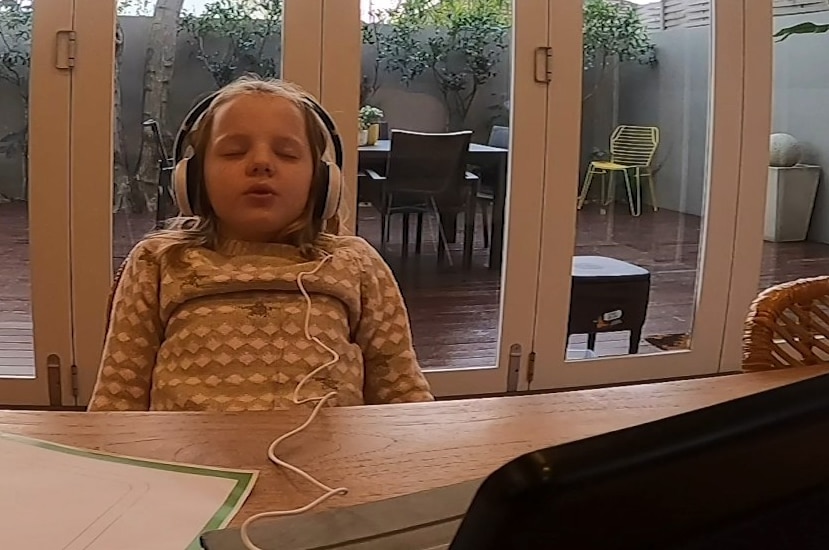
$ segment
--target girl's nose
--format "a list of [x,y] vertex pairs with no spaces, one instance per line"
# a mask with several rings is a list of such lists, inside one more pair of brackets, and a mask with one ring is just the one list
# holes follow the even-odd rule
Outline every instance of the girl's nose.
[[270,162],[261,160],[254,160],[250,163],[248,171],[250,175],[257,176],[269,176],[273,175],[273,168]]
[[274,165],[272,155],[269,150],[260,147],[251,152],[247,170],[249,176],[263,177],[272,176],[274,172]]

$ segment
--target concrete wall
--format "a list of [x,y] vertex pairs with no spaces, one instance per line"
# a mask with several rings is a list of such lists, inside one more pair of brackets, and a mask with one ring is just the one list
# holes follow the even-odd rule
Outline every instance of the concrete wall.
[[[378,82],[381,86],[370,102],[383,109],[391,127],[421,131],[445,131],[448,117],[439,89],[433,77],[425,73],[408,87],[400,83],[399,76],[381,70]],[[127,145],[126,157],[131,166],[137,159],[141,136],[144,60],[151,21],[149,17],[124,16],[120,18],[125,38],[121,72],[122,114]],[[211,75],[196,56],[194,48],[180,34],[171,88],[166,125],[168,131],[174,132],[194,102],[216,87]],[[469,128],[475,131],[475,140],[485,142],[494,117],[500,114],[507,117],[501,123],[508,122],[508,112],[494,109],[508,100],[510,72],[509,53],[509,48],[504,53],[502,62],[495,70],[497,76],[479,90],[468,117]],[[0,194],[13,198],[22,198],[20,159],[0,159]],[[19,102],[13,101],[13,91],[0,84],[0,136],[20,126],[22,116]],[[373,79],[373,48],[364,47],[363,60],[364,73]],[[279,37],[275,36],[268,49],[269,56],[279,55]],[[222,49],[222,43],[208,44],[208,51]],[[360,86],[356,80],[354,86]]]
[[[122,104],[122,117],[127,145],[127,159],[132,164],[136,162],[140,145],[143,118],[142,113],[143,81],[146,49],[151,21],[150,17],[124,16],[120,18],[124,35],[124,45],[121,76]],[[196,56],[196,50],[187,41],[185,35],[179,35],[176,58],[169,100],[166,127],[173,134],[190,108],[197,100],[216,88],[213,77]],[[13,89],[0,81],[0,137],[22,125],[22,109]],[[10,198],[22,198],[20,159],[0,159],[0,194]],[[279,56],[279,36],[275,36],[267,51],[268,56]],[[207,51],[223,51],[223,42],[207,43]]]
[[[660,128],[660,144],[655,157],[657,198],[659,207],[700,216],[702,210],[707,162],[706,155],[708,140],[708,104],[710,92],[710,27],[695,28],[684,28],[651,33],[657,48],[658,64],[654,67],[627,64],[622,67],[620,78],[620,124],[656,126]],[[646,201],[650,201],[649,195],[645,194]]]
[[[829,66],[823,61],[829,51],[829,34],[794,36],[774,46],[774,105],[772,121],[772,131],[790,133],[800,140],[804,151],[803,163],[820,165],[823,169],[808,239],[829,244],[829,190],[826,183],[826,171],[829,166]],[[829,23],[829,13],[815,13],[813,14],[776,18],[775,25],[779,28],[804,21],[812,21],[818,23]]]
[[[382,109],[390,128],[394,128],[428,132],[437,132],[446,131],[448,124],[448,114],[436,80],[427,71],[407,86],[400,81],[399,73],[388,72],[381,66],[377,80],[379,88],[375,94],[369,98],[368,103]],[[502,105],[509,99],[511,70],[510,65],[510,49],[508,44],[501,57],[501,62],[495,69],[496,76],[479,89],[467,117],[467,127],[475,132],[473,140],[485,142],[494,118],[501,113],[507,118],[498,124],[508,123],[508,113],[496,110],[495,106]],[[371,46],[363,46],[362,72],[372,83],[375,79],[375,70],[376,48]]]
[[[368,102],[382,109],[391,128],[436,132],[444,131],[448,124],[448,113],[435,79],[426,72],[408,86],[401,83],[399,75],[380,69],[377,79],[378,90]],[[126,156],[131,169],[137,160],[142,132],[142,100],[145,50],[151,21],[148,17],[124,16],[120,18],[125,38],[121,72],[122,114],[127,147]],[[174,132],[194,102],[216,87],[214,81],[184,36],[179,36],[166,123],[167,131]],[[511,69],[509,45],[503,52],[501,63],[495,69],[496,76],[478,91],[467,120],[467,127],[475,132],[473,140],[486,143],[492,124],[508,125]],[[618,74],[611,68],[593,96],[585,102],[582,133],[582,166],[586,166],[594,149],[607,149],[607,139],[618,118]],[[0,194],[13,198],[22,198],[20,159],[0,160]],[[0,85],[0,136],[23,123],[20,104],[12,100],[12,91]],[[363,50],[363,74],[374,82],[376,49],[366,46]],[[597,76],[596,71],[586,71],[584,81],[585,90],[592,90]],[[269,55],[278,55],[278,35],[268,49]],[[222,48],[221,43],[207,45],[210,52]]]
[[[121,16],[120,19],[125,39],[122,61],[121,83],[122,97],[122,117],[126,136],[128,161],[133,162],[137,157],[141,141],[143,84],[146,48],[152,18],[144,17]],[[173,75],[170,91],[166,127],[169,132],[175,133],[184,118],[194,103],[217,87],[211,74],[197,56],[197,50],[188,43],[185,35],[179,34]],[[223,41],[207,42],[205,50],[209,52],[223,52],[225,45]],[[280,56],[278,50],[279,36],[277,35],[266,50],[267,57]]]
[[[398,74],[386,72],[381,68],[378,81],[379,89],[367,102],[382,109],[391,128],[430,132],[446,131],[448,122],[448,115],[436,81],[428,74],[422,75],[408,86],[400,82]],[[605,76],[594,90],[598,75],[598,70],[589,70],[584,73],[583,87],[586,93],[593,91],[593,95],[583,103],[582,146],[581,166],[586,166],[594,149],[608,150],[608,138],[618,119],[618,87],[615,68],[609,66]],[[509,125],[509,114],[505,108],[497,109],[510,99],[511,52],[508,46],[503,53],[501,62],[495,70],[496,76],[480,89],[469,113],[467,128],[474,131],[473,141],[486,143],[492,124]],[[363,47],[363,72],[373,83],[375,71],[374,61],[377,51],[372,47]]]
[[[659,206],[674,210],[700,215],[703,203],[706,163],[710,62],[710,26],[689,29],[681,28],[651,34],[658,47],[659,65],[654,69],[627,64],[622,68],[620,82],[620,103],[621,123],[657,125],[661,128],[662,140],[657,156],[657,164],[661,166],[656,178]],[[826,169],[829,165],[829,66],[821,62],[823,53],[829,51],[829,34],[792,37],[774,46],[774,89],[772,131],[789,133],[800,139],[804,152],[802,162],[820,165],[823,169],[809,234],[809,240],[829,243],[829,190],[825,182]],[[821,13],[775,17],[775,29],[806,21],[829,24],[829,13]],[[757,184],[762,188],[766,185],[764,181]]]

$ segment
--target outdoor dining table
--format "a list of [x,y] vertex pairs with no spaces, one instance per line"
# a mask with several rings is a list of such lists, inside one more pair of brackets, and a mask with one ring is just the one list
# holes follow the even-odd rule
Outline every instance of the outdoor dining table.
[[[480,174],[482,183],[493,189],[492,235],[490,245],[489,269],[501,269],[502,257],[507,180],[508,149],[480,144],[470,143],[467,163],[476,167]],[[367,168],[374,169],[379,166],[384,166],[391,149],[391,141],[387,139],[379,140],[373,145],[359,146],[359,170]]]

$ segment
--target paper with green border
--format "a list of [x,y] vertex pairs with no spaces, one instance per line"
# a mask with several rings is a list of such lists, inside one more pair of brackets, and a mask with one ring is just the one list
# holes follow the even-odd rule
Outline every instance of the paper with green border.
[[259,474],[257,470],[246,470],[212,467],[136,458],[101,451],[85,449],[18,435],[0,432],[0,438],[6,439],[40,448],[86,458],[159,470],[235,480],[235,485],[223,503],[189,545],[184,550],[202,550],[199,537],[205,532],[223,528],[231,521],[244,503],[252,490]]

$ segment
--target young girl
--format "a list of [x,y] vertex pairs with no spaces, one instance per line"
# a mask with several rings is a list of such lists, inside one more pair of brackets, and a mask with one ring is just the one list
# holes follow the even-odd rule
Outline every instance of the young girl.
[[295,387],[302,382],[300,400],[315,399],[336,392],[327,404],[348,405],[426,401],[434,399],[415,357],[407,312],[396,281],[379,254],[363,239],[325,234],[317,203],[320,186],[328,184],[321,163],[329,147],[329,135],[301,89],[285,82],[244,77],[221,90],[186,140],[194,153],[188,175],[197,179],[193,210],[200,215],[176,220],[169,229],[149,236],[131,251],[115,293],[101,365],[89,410],[270,410],[293,406]]

